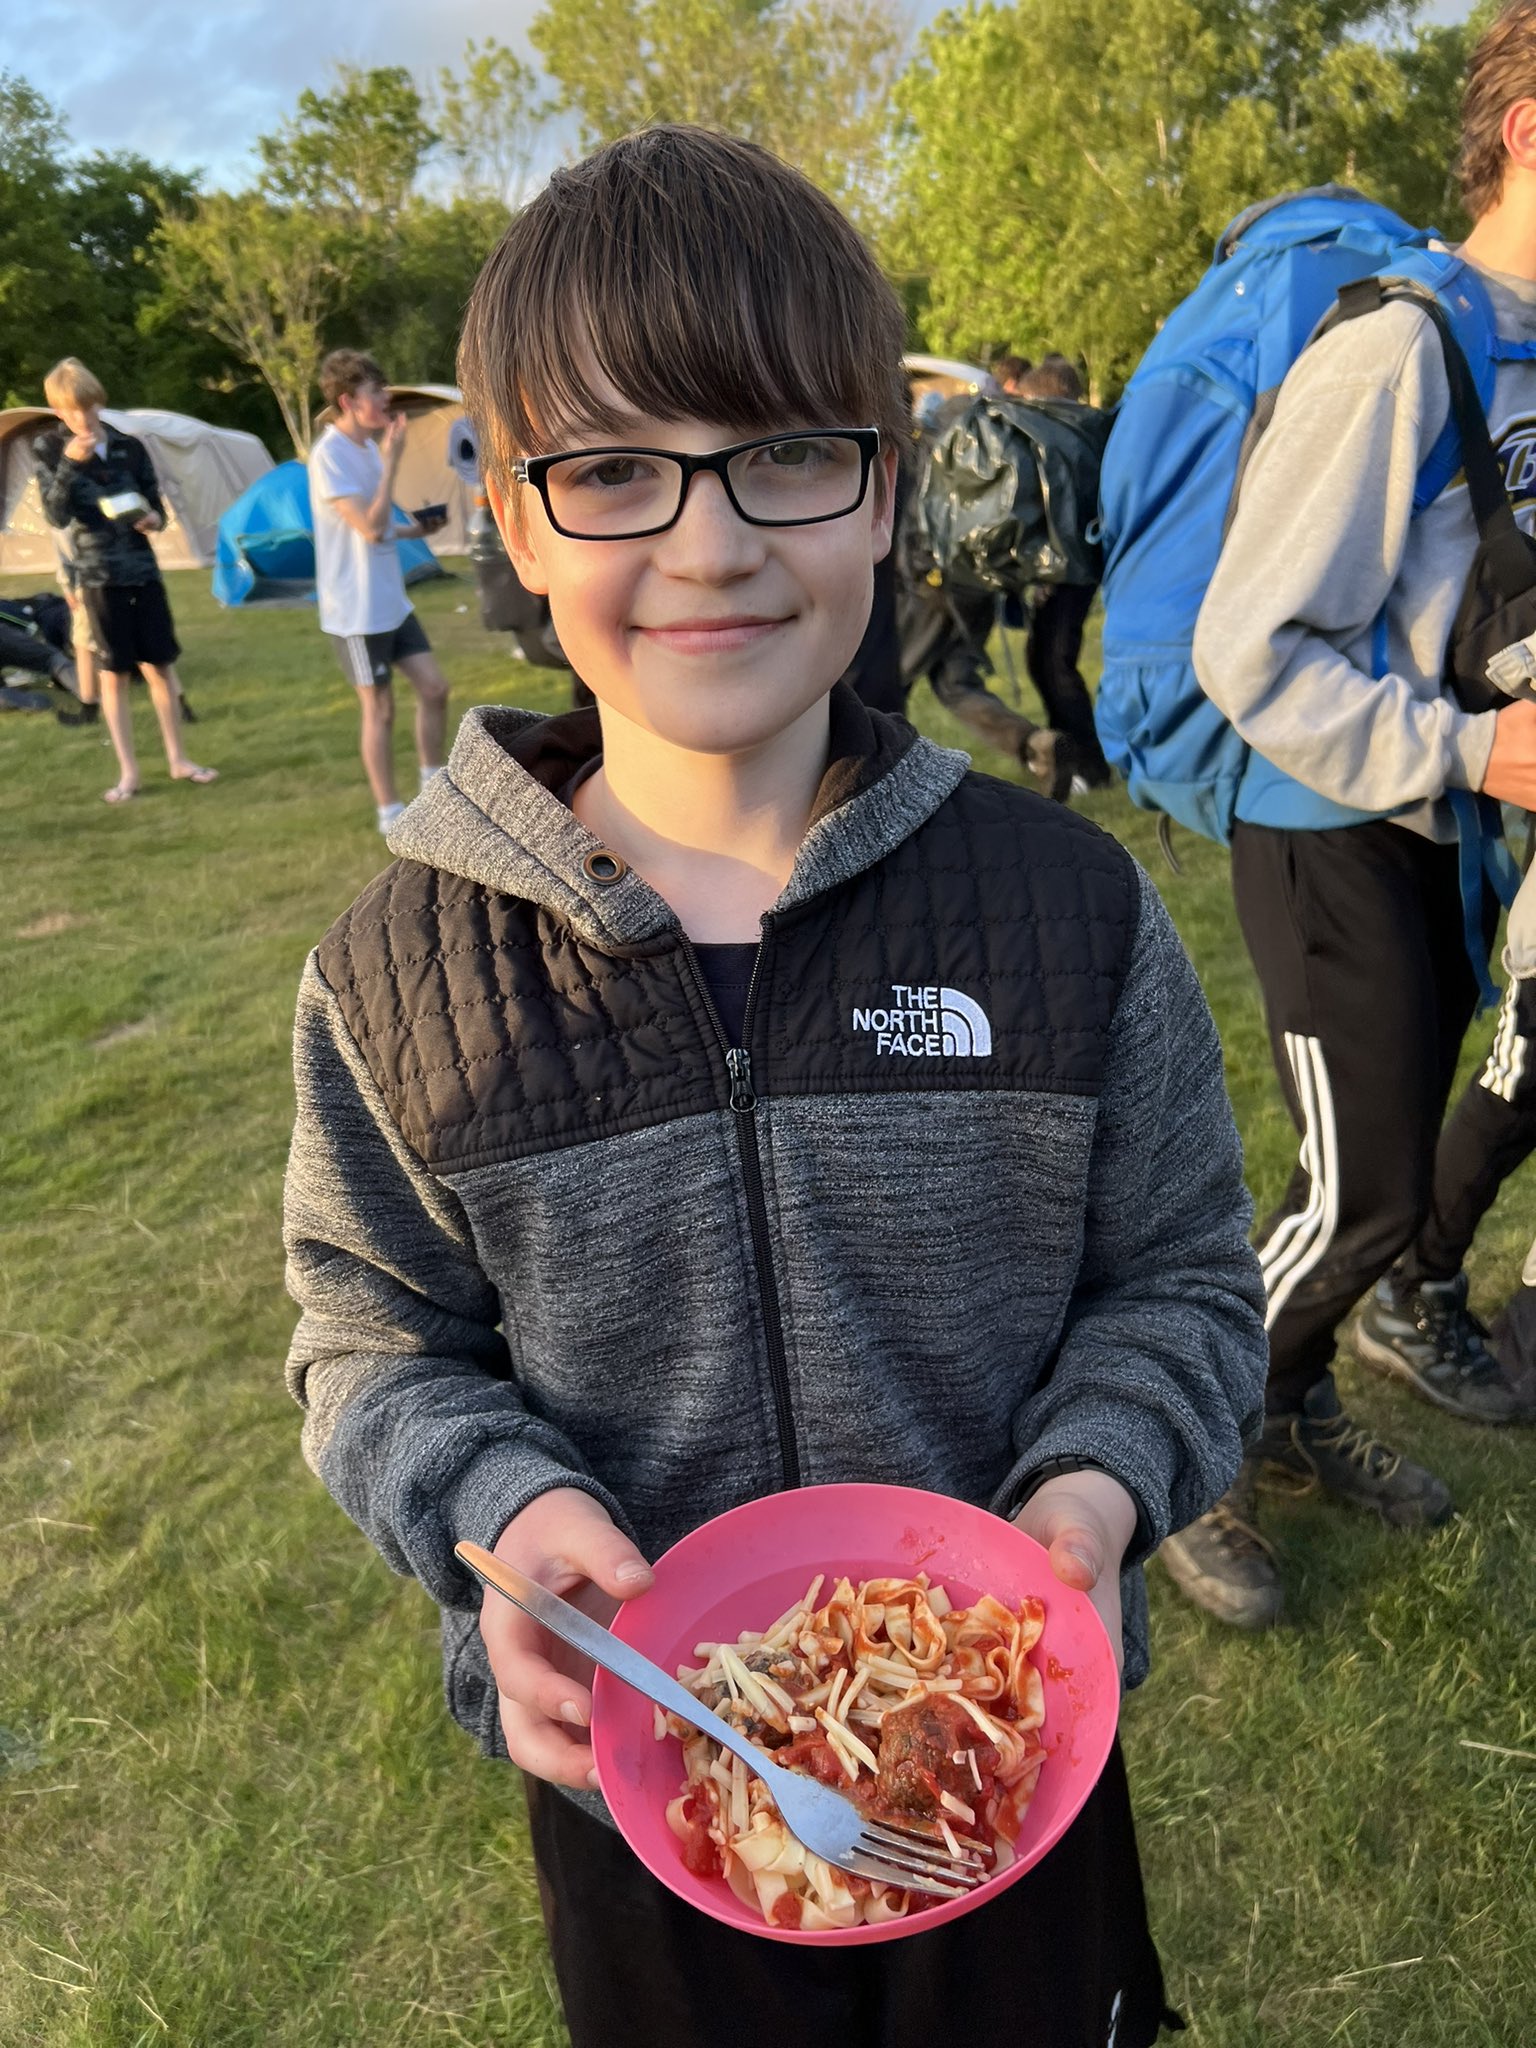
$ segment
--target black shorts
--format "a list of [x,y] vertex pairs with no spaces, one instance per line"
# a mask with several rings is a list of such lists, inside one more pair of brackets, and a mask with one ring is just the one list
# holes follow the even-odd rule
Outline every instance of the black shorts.
[[329,635],[346,678],[360,689],[389,683],[392,668],[404,659],[430,652],[430,641],[413,609],[398,627],[390,631],[363,635]]
[[156,580],[144,583],[82,587],[80,594],[90,626],[90,635],[100,666],[109,673],[128,673],[143,662],[161,668],[177,661],[180,652],[164,584]]

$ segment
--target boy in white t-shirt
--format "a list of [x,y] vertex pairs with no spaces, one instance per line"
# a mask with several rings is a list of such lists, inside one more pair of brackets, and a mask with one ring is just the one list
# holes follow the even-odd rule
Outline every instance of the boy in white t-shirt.
[[392,670],[398,668],[417,693],[416,739],[422,786],[444,762],[448,686],[406,592],[396,543],[439,530],[447,515],[396,522],[391,497],[404,441],[405,417],[392,411],[389,391],[377,362],[357,350],[332,351],[320,365],[319,383],[336,416],[314,445],[309,460],[320,625],[333,642],[345,674],[358,691],[362,715],[361,754],[377,806],[380,832],[386,832],[403,810],[394,779]]

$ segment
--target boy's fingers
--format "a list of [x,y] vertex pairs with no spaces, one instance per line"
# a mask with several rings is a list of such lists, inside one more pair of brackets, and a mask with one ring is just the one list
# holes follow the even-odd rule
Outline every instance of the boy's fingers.
[[554,1722],[528,1714],[517,1702],[502,1695],[500,1702],[501,1720],[510,1759],[520,1767],[543,1780],[576,1788],[588,1788],[594,1768],[593,1754],[588,1741],[575,1739]]
[[1080,1528],[1070,1528],[1054,1536],[1049,1546],[1049,1557],[1053,1572],[1062,1583],[1083,1591],[1091,1591],[1097,1584],[1103,1569],[1102,1548],[1094,1535]]
[[493,1662],[498,1691],[529,1714],[579,1729],[588,1727],[591,1716],[591,1689],[557,1669],[543,1657],[535,1654],[502,1655]]
[[598,1507],[588,1527],[571,1531],[559,1557],[550,1559],[551,1565],[563,1569],[573,1579],[585,1579],[619,1601],[648,1589],[654,1576],[642,1553]]

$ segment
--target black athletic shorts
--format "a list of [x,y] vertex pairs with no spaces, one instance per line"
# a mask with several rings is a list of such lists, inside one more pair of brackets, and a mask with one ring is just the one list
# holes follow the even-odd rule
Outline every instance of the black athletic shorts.
[[413,609],[398,627],[390,631],[363,635],[329,635],[343,671],[349,681],[359,688],[388,684],[393,667],[404,659],[431,651],[429,639]]
[[83,587],[80,592],[98,661],[107,673],[129,673],[142,662],[161,668],[177,661],[180,651],[164,585],[159,579],[141,584],[116,584]]

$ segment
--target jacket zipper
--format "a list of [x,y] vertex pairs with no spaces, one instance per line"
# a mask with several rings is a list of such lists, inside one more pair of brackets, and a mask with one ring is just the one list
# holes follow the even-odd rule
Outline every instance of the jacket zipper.
[[[769,1225],[755,1112],[757,1103],[747,1045],[731,1046],[690,941],[683,941],[700,994],[724,1054],[730,1088],[729,1105],[734,1114],[747,1201],[750,1234],[762,1308],[764,1332],[784,1485],[786,1490],[800,1487],[801,1479],[778,1290],[773,1267]],[[748,991],[741,1037],[749,1043],[764,953],[768,942],[766,918]]]

